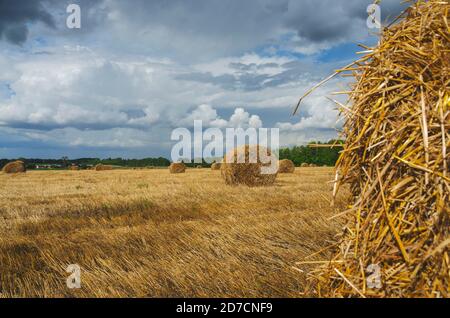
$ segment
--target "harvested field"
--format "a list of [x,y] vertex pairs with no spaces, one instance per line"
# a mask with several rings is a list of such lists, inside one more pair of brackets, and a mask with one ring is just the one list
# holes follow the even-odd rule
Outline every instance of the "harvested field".
[[[44,297],[163,297],[228,297],[302,297],[306,282],[306,276],[294,269],[295,262],[329,245],[342,226],[337,219],[330,221],[326,220],[346,207],[343,199],[348,193],[341,191],[335,207],[330,207],[332,191],[333,168],[298,168],[295,173],[279,175],[274,185],[269,187],[225,186],[220,175],[208,169],[192,169],[189,173],[173,175],[164,170],[114,170],[100,174],[93,171],[33,171],[18,175],[0,174],[0,292],[3,297],[39,296]],[[81,289],[68,289],[66,267],[70,264],[81,265]],[[311,261],[328,259],[330,255],[319,253]]]

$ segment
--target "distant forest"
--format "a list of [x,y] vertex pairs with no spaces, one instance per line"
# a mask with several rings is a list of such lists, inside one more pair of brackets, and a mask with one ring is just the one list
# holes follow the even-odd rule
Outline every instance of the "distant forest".
[[[40,165],[49,165],[63,169],[71,165],[76,165],[81,168],[85,168],[101,164],[132,168],[137,167],[166,167],[170,165],[170,160],[162,157],[156,158],[131,159],[115,158],[108,158],[104,159],[94,158],[87,158],[71,159],[64,157],[59,159],[44,159],[20,158],[14,159],[24,161],[28,169],[34,169]],[[284,148],[280,149],[279,154],[280,159],[289,159],[293,161],[296,166],[306,163],[320,165],[334,166],[339,156],[339,152],[343,149],[339,147],[329,148],[314,148],[307,146],[296,146],[289,148]],[[0,168],[9,162],[14,160],[8,159],[0,159]],[[185,162],[187,166],[201,165],[204,166],[211,166],[205,162],[201,164],[187,163]],[[342,141],[331,140],[326,144],[343,143]],[[324,144],[319,142],[311,142],[314,144]]]
[[[89,158],[69,159],[64,157],[60,159],[49,159],[17,158],[17,160],[21,160],[26,163],[27,169],[34,169],[40,165],[50,165],[55,167],[59,167],[63,169],[69,167],[67,166],[76,165],[83,169],[89,167],[99,164],[118,166],[125,167],[145,167],[149,166],[160,167],[166,167],[170,165],[170,161],[167,159],[162,157],[156,158],[132,159],[112,158],[101,159],[97,158]],[[4,159],[0,159],[0,166],[3,167],[4,165],[13,160]]]
[[[324,148],[314,148],[307,146],[295,146],[291,148],[284,148],[280,149],[279,154],[279,159],[291,159],[297,167],[303,163],[314,164],[321,166],[324,165],[330,166],[334,166],[339,156],[339,153],[342,149],[342,147]],[[330,140],[326,144],[343,144],[343,141],[339,140]],[[309,144],[324,144],[320,142],[312,142]]]

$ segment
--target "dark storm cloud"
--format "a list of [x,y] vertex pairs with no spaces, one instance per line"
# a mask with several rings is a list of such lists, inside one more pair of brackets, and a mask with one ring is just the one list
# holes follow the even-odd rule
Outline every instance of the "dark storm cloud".
[[[129,30],[129,35],[133,34],[132,38],[124,34],[114,41],[119,42],[118,46],[129,44],[143,43],[143,47],[148,47],[145,35],[160,30],[165,30],[169,36],[174,34],[174,41],[166,43],[159,38],[160,43],[154,47],[163,51],[171,50],[194,51],[193,55],[198,53],[197,48],[207,45],[208,49],[215,47],[208,44],[216,41],[217,49],[225,54],[234,54],[250,49],[255,46],[276,43],[279,36],[286,31],[295,33],[308,44],[342,41],[354,38],[355,34],[366,33],[365,22],[367,15],[366,8],[373,0],[347,0],[343,1],[329,0],[249,0],[245,1],[229,0],[190,1],[176,0],[167,1],[159,0],[132,0],[128,1],[114,0],[109,1],[93,0],[0,0],[0,38],[16,44],[25,43],[29,30],[29,23],[40,22],[50,27],[62,31],[64,36],[75,37],[92,33],[95,26],[106,33],[114,23]],[[82,10],[82,29],[72,33],[64,27],[66,14],[65,9],[69,3],[79,4]],[[381,4],[383,20],[397,15],[407,5],[398,0],[384,0]],[[186,42],[182,41],[177,48],[177,39],[191,39]],[[112,21],[109,16],[115,17]]]
[[30,23],[42,23],[53,31],[57,29],[62,34],[66,36],[72,36],[77,34],[66,27],[66,20],[67,14],[66,9],[69,4],[77,4],[81,7],[83,27],[79,30],[78,34],[92,32],[94,28],[98,26],[104,22],[106,13],[101,6],[104,0],[0,0],[0,40],[5,40],[11,43],[19,45],[25,43],[29,34]]
[[299,80],[302,75],[297,70],[290,69],[276,75],[258,74],[247,72],[235,73],[234,75],[226,74],[215,76],[209,72],[197,72],[179,75],[175,78],[178,80],[182,80],[216,85],[225,90],[233,91],[233,90],[256,91],[266,88],[279,86],[295,80]]
[[[332,66],[326,63],[314,64],[310,61],[309,62],[301,61],[294,61],[283,64],[273,63],[265,63],[257,64],[253,63],[247,64],[236,62],[229,63],[229,67],[235,71],[231,74],[214,75],[210,72],[194,72],[181,74],[175,77],[178,80],[182,80],[216,85],[225,90],[234,91],[232,90],[255,91],[262,90],[266,88],[281,86],[286,84],[304,79],[306,73],[310,80],[316,81],[320,80],[323,75],[327,73]],[[261,74],[255,71],[263,70],[266,68],[283,68],[276,74]]]
[[249,71],[255,69],[260,70],[266,68],[274,67],[278,67],[279,65],[275,63],[268,63],[258,64],[254,63],[248,64],[232,62],[229,65],[231,68],[242,71]]
[[[391,21],[396,17],[404,10],[409,6],[409,3],[403,3],[403,1],[397,0],[384,0],[379,3],[380,9],[381,7],[381,12],[382,22],[387,23]],[[360,0],[361,5],[354,4],[350,6],[350,14],[361,19],[367,19],[368,15],[366,9],[369,4],[373,3],[373,0]]]
[[[373,3],[373,0],[347,0],[343,1],[329,0],[305,0],[301,1],[289,1],[289,12],[285,21],[286,26],[296,31],[300,37],[312,42],[320,42],[346,39],[353,34],[358,31],[361,27],[365,28],[365,22],[368,17],[367,9],[368,5]],[[382,22],[389,22],[404,10],[409,5],[397,0],[385,0],[380,3]]]
[[289,81],[298,79],[301,73],[295,71],[296,65],[295,63],[290,63],[290,68],[276,75],[259,74],[255,71],[263,70],[267,68],[277,68],[282,66],[276,63],[264,63],[258,64],[254,63],[246,64],[238,62],[231,62],[228,66],[235,71],[231,74],[214,75],[209,72],[194,72],[177,75],[175,78],[181,80],[203,83],[216,85],[226,90],[236,90],[255,91],[269,87],[281,85]]
[[43,1],[37,0],[0,0],[0,39],[5,39],[10,42],[16,44],[21,44],[26,41],[28,34],[28,28],[27,23],[34,22],[41,22],[53,28],[55,27],[54,20],[50,13],[46,11],[43,5]]
[[[206,1],[178,0],[165,1],[161,0],[132,0],[126,1],[110,0],[102,7],[114,20],[105,20],[111,27],[115,25],[113,40],[108,45],[118,51],[124,47],[130,51],[166,57],[189,63],[195,60],[200,61],[226,56],[239,55],[258,48],[270,48],[292,51],[308,54],[312,54],[347,41],[360,42],[364,41],[372,30],[366,27],[367,7],[374,0],[226,0],[210,0]],[[383,0],[380,5],[382,12],[382,20],[398,15],[407,4],[400,5],[401,0]]]

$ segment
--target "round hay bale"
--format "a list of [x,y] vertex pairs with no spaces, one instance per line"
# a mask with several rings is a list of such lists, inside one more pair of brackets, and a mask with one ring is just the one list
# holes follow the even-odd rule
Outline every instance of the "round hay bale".
[[79,166],[75,165],[71,165],[69,168],[69,170],[75,171],[79,170]]
[[197,170],[198,169],[204,168],[200,165],[196,166]]
[[[221,165],[221,174],[224,179],[226,184],[231,185],[237,185],[241,184],[249,186],[263,186],[272,185],[275,181],[277,174],[277,170],[272,174],[263,174],[260,169],[265,166],[270,166],[270,163],[264,164],[260,161],[259,150],[259,146],[252,146],[246,145],[244,146],[238,147],[232,150],[229,155],[232,158],[231,162],[227,162],[227,156],[225,156]],[[256,162],[250,162],[250,152],[257,154]],[[270,149],[266,149],[267,155],[271,155]]]
[[285,160],[280,160],[278,164],[279,168],[278,169],[278,173],[294,173],[295,169],[295,165],[294,164],[291,160],[287,159],[283,159]]
[[114,168],[110,165],[107,165],[99,164],[95,166],[95,171],[100,171],[111,170]]
[[302,168],[306,167],[309,167],[309,164],[304,162],[305,163],[302,163],[300,167],[304,167]]
[[171,163],[169,167],[170,174],[171,173],[184,173],[186,169],[186,168],[185,164],[181,162],[182,163]]
[[211,170],[220,170],[221,168],[221,164],[219,163],[213,163],[211,166]]
[[311,167],[317,167],[317,165],[313,163],[312,163],[308,166]]
[[17,161],[11,162],[5,165],[2,170],[5,173],[21,173],[26,172],[26,168],[24,162],[19,160]]

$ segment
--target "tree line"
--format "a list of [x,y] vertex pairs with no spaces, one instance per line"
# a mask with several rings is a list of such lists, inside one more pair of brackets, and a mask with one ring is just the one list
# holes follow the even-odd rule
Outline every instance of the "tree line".
[[[54,167],[63,169],[75,164],[82,169],[100,164],[134,168],[135,167],[168,167],[172,161],[164,157],[152,158],[134,159],[112,158],[101,159],[97,158],[88,158],[70,159],[66,157],[58,159],[17,158],[16,160],[21,160],[26,163],[27,169],[34,169],[38,166],[43,165],[50,165]],[[293,161],[297,167],[304,163],[320,165],[334,166],[339,156],[339,152],[343,149],[339,147],[327,148],[314,148],[307,146],[296,146],[288,148],[281,148],[279,151],[279,160],[288,159]],[[193,162],[188,162],[184,161],[188,167],[199,165],[207,167],[211,165],[203,161],[200,165]],[[10,159],[0,159],[0,167],[2,167],[12,160]],[[330,140],[325,144],[343,143],[343,141],[337,140]],[[324,144],[319,142],[312,142],[312,144]]]
[[[279,156],[280,160],[284,159],[288,159],[293,161],[296,166],[300,166],[302,163],[315,164],[321,166],[325,165],[328,166],[334,166],[336,162],[339,157],[339,153],[342,149],[342,147],[332,147],[317,148],[306,146],[296,146],[289,148],[283,148],[279,150]],[[316,142],[312,142],[309,144],[334,144],[336,143],[343,144],[343,141],[339,140],[331,140],[326,143]]]
[[[100,158],[89,158],[69,159],[66,157],[59,159],[47,159],[25,158],[21,158],[15,159],[23,161],[26,165],[27,169],[34,169],[38,166],[45,165],[49,165],[55,168],[66,168],[72,165],[76,165],[83,169],[89,167],[99,164],[127,167],[146,167],[150,166],[159,167],[166,167],[170,165],[170,161],[167,159],[162,157],[154,158],[132,159],[114,158],[98,159]],[[0,167],[2,167],[9,162],[14,160],[8,159],[0,159]]]

